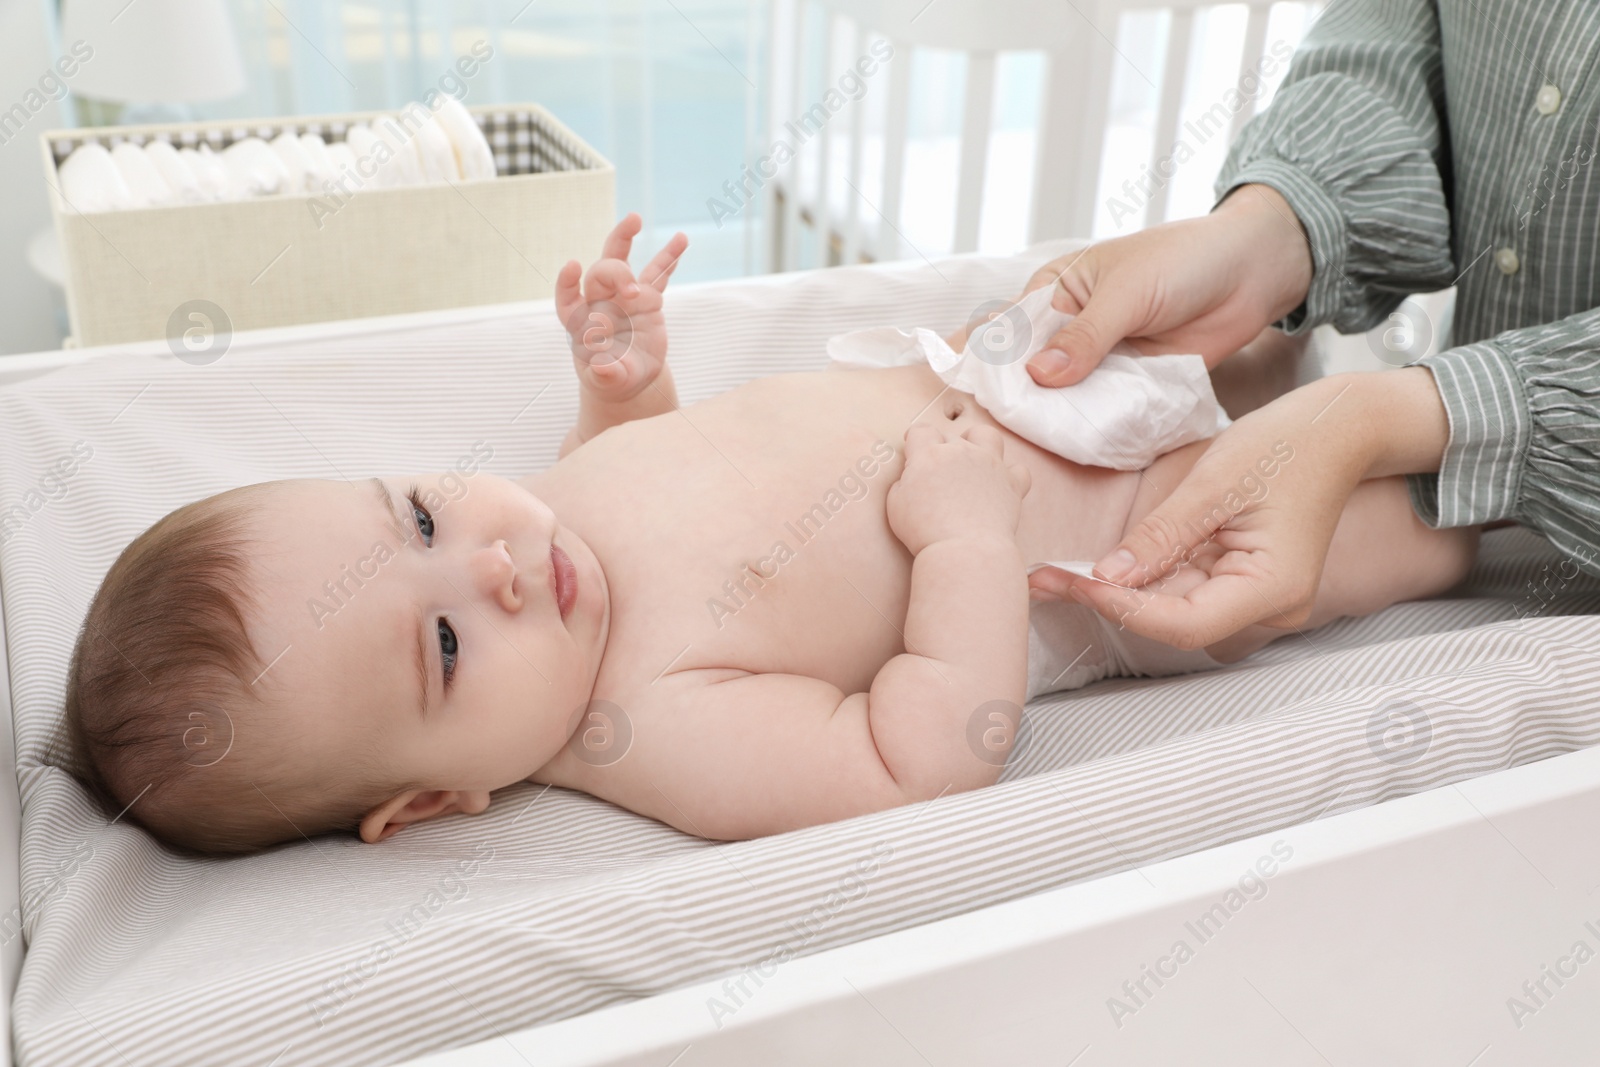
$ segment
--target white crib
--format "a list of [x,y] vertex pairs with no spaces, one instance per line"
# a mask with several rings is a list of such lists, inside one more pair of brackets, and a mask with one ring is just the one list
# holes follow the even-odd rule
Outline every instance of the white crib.
[[[1001,56],[1042,52],[1044,73],[1028,188],[1027,242],[1093,234],[1098,203],[1122,194],[1120,184],[1160,175],[1118,204],[1119,233],[1177,218],[1172,205],[1174,145],[1206,135],[1228,143],[1269,100],[1300,30],[1323,7],[1319,0],[1219,4],[1211,0],[1077,0],[1048,5],[1029,0],[770,0],[767,80],[764,85],[762,124],[768,153],[780,141],[796,149],[790,162],[762,169],[759,157],[743,173],[744,194],[761,197],[765,221],[758,261],[777,271],[825,265],[927,257],[904,233],[912,67],[917,52],[942,51],[963,57],[951,251],[975,252],[984,223]],[[1412,296],[1382,325],[1361,336],[1344,337],[1325,327],[1318,338],[1329,372],[1399,366],[1446,347],[1454,290]],[[1199,16],[1243,9],[1234,99],[1201,95],[1191,75]],[[1135,162],[1111,152],[1114,72],[1148,85],[1156,99],[1147,159]],[[887,45],[894,58],[872,74],[863,93],[828,117],[815,108],[856,61]],[[1136,64],[1117,43],[1164,21],[1159,65]],[[1268,35],[1275,16],[1285,24]]]
[[[877,42],[892,49],[883,112],[848,103],[823,136],[810,136],[764,188],[769,221],[768,261],[775,270],[797,268],[803,244],[810,243],[816,266],[916,256],[901,234],[913,52],[924,50],[955,52],[964,57],[953,252],[977,250],[989,161],[999,57],[1008,53],[1043,52],[1045,65],[1030,192],[1029,242],[1091,233],[1105,150],[1113,70],[1118,66],[1154,87],[1159,94],[1149,166],[1154,171],[1172,151],[1186,104],[1191,36],[1197,10],[1244,6],[1247,12],[1239,65],[1242,106],[1230,110],[1227,141],[1258,111],[1267,80],[1259,76],[1273,0],[1226,5],[1204,0],[1157,3],[1134,0],[1090,0],[1045,5],[1026,0],[996,0],[986,3],[909,0],[773,0],[770,13],[770,67],[766,93],[768,142],[776,141]],[[1116,48],[1124,15],[1147,11],[1167,14],[1165,53],[1160,67],[1146,72]],[[1159,184],[1143,205],[1139,221],[1147,226],[1169,219],[1167,184]],[[863,166],[868,136],[882,151],[881,181],[864,190]],[[823,195],[836,171],[854,196]],[[1315,11],[1317,3],[1281,5]]]

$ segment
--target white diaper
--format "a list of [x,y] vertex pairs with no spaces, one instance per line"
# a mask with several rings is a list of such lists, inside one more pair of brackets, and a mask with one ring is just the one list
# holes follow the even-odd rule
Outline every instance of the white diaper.
[[1222,666],[1203,650],[1183,651],[1118,627],[1085,605],[1069,602],[1032,602],[1030,610],[1027,699],[1051,692],[1078,688],[1101,679],[1111,677],[1158,677],[1212,669]]
[[949,386],[972,395],[997,421],[1030,442],[1078,463],[1122,470],[1142,470],[1167,451],[1219,433],[1231,423],[1215,398],[1203,358],[1197,355],[1140,356],[1122,343],[1080,384],[1059,389],[1037,385],[1025,365],[1073,316],[1051,308],[1052,286],[1033,291],[1015,305],[994,301],[998,317],[973,331],[963,352],[957,354],[933,331],[921,328],[908,332],[892,327],[871,328],[833,337],[826,346],[829,357],[842,366],[885,367],[926,362]]

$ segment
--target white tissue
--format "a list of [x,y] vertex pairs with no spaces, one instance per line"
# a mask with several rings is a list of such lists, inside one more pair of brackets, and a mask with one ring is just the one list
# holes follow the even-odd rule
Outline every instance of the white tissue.
[[205,202],[208,198],[201,188],[197,177],[192,168],[173,145],[165,141],[155,140],[144,145],[144,152],[170,188],[178,202],[187,203]]
[[134,207],[137,202],[110,153],[101,145],[90,142],[78,146],[59,167],[60,193],[70,209],[86,214]]
[[1231,424],[1214,395],[1203,358],[1197,355],[1142,356],[1120,343],[1090,375],[1077,385],[1057,389],[1037,385],[1027,371],[1026,363],[1073,317],[1050,306],[1054,287],[1036,289],[989,325],[974,329],[963,352],[957,354],[934,331],[919,328],[909,333],[893,327],[878,327],[833,337],[826,346],[830,359],[847,366],[885,367],[926,362],[949,386],[972,395],[998,422],[1035,444],[1075,462],[1121,470],[1142,470],[1158,456],[1188,443],[1212,437]]
[[1029,565],[1026,573],[1030,575],[1043,568],[1050,567],[1061,569],[1091,580],[1114,586],[1117,584],[1109,582],[1093,574],[1094,561],[1043,561]]
[[455,153],[458,170],[465,180],[491,179],[496,176],[493,153],[481,129],[466,108],[455,98],[442,93],[439,98],[441,106],[435,114]]

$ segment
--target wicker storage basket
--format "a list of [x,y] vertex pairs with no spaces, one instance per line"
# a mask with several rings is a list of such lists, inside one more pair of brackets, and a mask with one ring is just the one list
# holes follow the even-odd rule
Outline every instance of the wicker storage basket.
[[169,338],[181,355],[181,339],[196,323],[218,332],[548,297],[561,264],[572,258],[593,259],[614,220],[613,166],[541,107],[527,104],[470,108],[496,155],[496,179],[376,189],[370,181],[352,194],[267,196],[244,200],[82,214],[62,199],[57,169],[77,145],[93,139],[109,149],[119,141],[168,140],[178,147],[207,143],[216,151],[250,135],[269,140],[286,130],[317,133],[330,142],[341,141],[350,125],[393,117],[396,112],[371,112],[261,120],[58,130],[41,135],[45,171],[65,267],[73,344],[86,346]]

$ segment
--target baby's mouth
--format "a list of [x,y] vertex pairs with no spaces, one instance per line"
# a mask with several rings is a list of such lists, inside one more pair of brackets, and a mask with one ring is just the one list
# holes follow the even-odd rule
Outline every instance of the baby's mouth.
[[569,556],[558,546],[552,542],[550,551],[552,588],[560,616],[565,620],[574,605],[577,593],[577,579],[576,568]]

